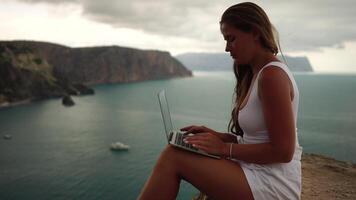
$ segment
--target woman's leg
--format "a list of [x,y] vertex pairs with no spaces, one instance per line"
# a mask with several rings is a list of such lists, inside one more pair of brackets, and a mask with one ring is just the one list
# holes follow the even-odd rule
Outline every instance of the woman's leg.
[[151,175],[148,179],[138,199],[175,199],[179,189],[180,180],[184,179],[209,196],[214,199],[222,199],[226,200],[233,199],[242,199],[244,200],[253,199],[252,193],[242,169],[239,164],[231,161],[221,159],[221,160],[211,158],[179,149],[172,146],[169,144],[161,154],[155,166]]

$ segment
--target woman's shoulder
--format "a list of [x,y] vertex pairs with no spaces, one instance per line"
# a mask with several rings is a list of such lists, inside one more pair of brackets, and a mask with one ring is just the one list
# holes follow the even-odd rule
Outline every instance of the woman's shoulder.
[[259,77],[258,80],[258,95],[261,100],[262,95],[266,98],[270,97],[274,100],[278,95],[279,97],[284,96],[290,94],[292,99],[294,98],[294,89],[293,84],[291,78],[288,74],[289,72],[283,67],[271,64],[260,71]]
[[285,68],[280,65],[276,62],[275,62],[262,68],[259,73],[259,83],[264,83],[268,84],[270,81],[273,85],[273,83],[279,83],[287,81],[290,81],[288,80],[289,78],[288,73]]
[[287,91],[290,89],[290,79],[286,71],[281,67],[271,64],[272,65],[268,65],[268,67],[264,67],[260,72],[258,80],[258,91],[260,97],[260,92],[265,91],[265,93],[273,94],[272,93],[276,92],[281,92],[282,90]]

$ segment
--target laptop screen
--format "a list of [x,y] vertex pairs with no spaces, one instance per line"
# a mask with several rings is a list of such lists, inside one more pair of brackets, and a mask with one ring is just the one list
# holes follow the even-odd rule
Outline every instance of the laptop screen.
[[158,96],[161,112],[164,124],[165,130],[167,136],[167,140],[168,142],[168,138],[171,131],[173,131],[173,127],[169,110],[169,108],[165,93],[165,90],[161,90],[158,94]]

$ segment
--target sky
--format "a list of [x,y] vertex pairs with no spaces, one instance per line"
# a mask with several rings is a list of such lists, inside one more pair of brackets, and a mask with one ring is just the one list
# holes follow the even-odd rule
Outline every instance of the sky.
[[[100,46],[115,45],[143,49],[155,49],[169,52],[173,55],[189,52],[209,52],[220,53],[224,52],[225,43],[219,29],[219,22],[221,15],[226,8],[242,1],[219,0],[83,0],[0,0],[0,40],[31,40],[52,42],[73,47]],[[307,56],[316,72],[327,73],[356,73],[356,0],[301,0],[297,1],[275,0],[260,0],[255,2],[263,8],[278,31],[283,54],[294,56]]]

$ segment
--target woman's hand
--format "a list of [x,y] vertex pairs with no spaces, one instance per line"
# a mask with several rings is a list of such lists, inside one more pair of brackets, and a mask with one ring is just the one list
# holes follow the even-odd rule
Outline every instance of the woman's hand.
[[193,126],[188,126],[180,129],[181,131],[185,131],[185,135],[191,134],[204,133],[211,133],[219,137],[219,133],[215,131],[204,126],[200,126],[192,125]]
[[236,136],[232,136],[231,134],[226,134],[217,132],[204,126],[200,126],[192,125],[193,126],[189,126],[179,129],[182,131],[186,131],[185,134],[186,135],[188,135],[200,133],[210,133],[218,137],[224,142],[231,142],[236,143],[237,141]]
[[185,137],[184,142],[189,143],[187,144],[192,144],[192,146],[205,152],[216,155],[224,156],[228,155],[228,149],[227,144],[223,142],[220,138],[213,133],[208,132],[204,132],[202,133],[198,133],[194,135]]

